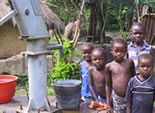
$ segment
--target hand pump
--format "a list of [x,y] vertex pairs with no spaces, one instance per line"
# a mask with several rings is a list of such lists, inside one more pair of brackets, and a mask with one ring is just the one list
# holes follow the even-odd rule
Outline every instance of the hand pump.
[[48,32],[47,27],[44,20],[39,0],[9,0],[11,8],[12,9],[7,15],[0,19],[0,26],[10,19],[15,17],[15,20],[19,29],[20,33],[20,34],[27,42],[27,48],[25,53],[27,57],[28,67],[29,90],[29,102],[26,111],[26,113],[33,109],[38,110],[42,109],[50,111],[50,106],[47,97],[47,63],[46,54],[49,54],[51,49],[61,49],[61,53],[63,53],[63,49],[61,45],[48,45],[48,41],[47,40],[49,36]]

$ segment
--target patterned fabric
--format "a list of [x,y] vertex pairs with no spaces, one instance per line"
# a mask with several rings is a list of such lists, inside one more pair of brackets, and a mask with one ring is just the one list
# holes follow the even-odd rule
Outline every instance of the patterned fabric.
[[112,93],[113,105],[114,113],[126,113],[127,105],[126,100],[125,102],[125,98],[118,96],[113,90]]
[[81,67],[80,71],[82,80],[81,95],[83,100],[84,100],[91,97],[91,95],[89,85],[89,76],[88,63],[86,61],[82,61],[80,64],[80,69]]
[[151,47],[148,43],[144,41],[144,43],[142,47],[137,47],[131,42],[128,46],[128,58],[133,60],[135,65],[136,71],[137,73],[138,71],[137,70],[138,60],[138,56],[144,53],[150,53],[151,49]]

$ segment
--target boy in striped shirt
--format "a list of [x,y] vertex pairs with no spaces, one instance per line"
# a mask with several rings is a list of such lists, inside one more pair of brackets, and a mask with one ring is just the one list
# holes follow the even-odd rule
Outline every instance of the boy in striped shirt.
[[128,45],[128,52],[127,54],[128,58],[133,60],[135,65],[136,71],[137,74],[138,72],[137,68],[138,62],[138,57],[140,54],[147,53],[151,54],[152,50],[151,46],[144,40],[144,28],[142,24],[143,23],[136,22],[138,23],[134,23],[131,28],[131,33],[132,39],[130,40],[132,40]]

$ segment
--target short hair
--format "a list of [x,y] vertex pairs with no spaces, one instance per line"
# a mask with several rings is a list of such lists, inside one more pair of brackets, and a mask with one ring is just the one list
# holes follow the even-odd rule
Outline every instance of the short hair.
[[105,49],[100,47],[96,47],[98,48],[94,48],[92,52],[93,55],[93,51],[94,52],[98,51],[106,60],[106,58],[107,57]]
[[153,56],[151,54],[147,53],[142,53],[144,54],[139,55],[138,60],[139,63],[141,59],[149,59],[151,62],[153,66],[154,61]]
[[94,49],[94,45],[91,43],[86,42],[81,45],[81,49],[82,51],[84,47],[87,47],[91,49]]
[[123,38],[117,37],[118,38],[114,38],[112,41],[112,45],[111,43],[112,46],[112,48],[115,43],[119,43],[124,45],[126,50],[127,50],[127,43]]
[[131,27],[131,31],[134,26],[140,26],[144,31],[144,27],[143,23],[139,22],[134,22]]

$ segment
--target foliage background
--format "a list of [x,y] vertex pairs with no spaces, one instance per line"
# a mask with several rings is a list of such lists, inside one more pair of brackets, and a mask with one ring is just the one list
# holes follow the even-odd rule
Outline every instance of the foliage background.
[[[107,31],[119,30],[123,28],[121,27],[124,26],[126,24],[125,21],[130,18],[131,18],[130,16],[134,15],[132,14],[134,3],[134,1],[132,0],[106,0],[104,3],[104,11],[106,14],[105,18],[104,18],[106,21],[106,23],[105,27]],[[80,9],[81,3],[82,5],[82,0],[47,0],[47,3],[52,10],[67,24],[68,22],[69,21],[73,19],[78,16]],[[88,28],[89,22],[90,12],[91,14],[90,9],[91,5],[87,4],[86,4],[84,9],[84,13],[85,19],[86,28]]]
[[62,55],[61,56],[58,50],[52,51],[53,53],[54,66],[52,68],[49,72],[49,76],[51,81],[51,83],[56,80],[60,80],[75,79],[80,79],[80,69],[79,62],[75,62],[74,60],[76,49],[75,51],[75,47],[74,47],[72,42],[68,40],[64,40],[63,45],[64,50],[64,54]]

